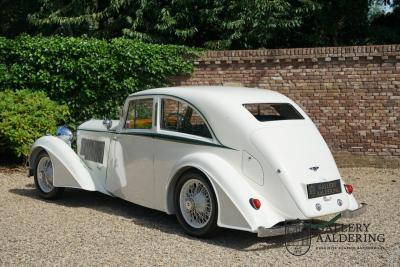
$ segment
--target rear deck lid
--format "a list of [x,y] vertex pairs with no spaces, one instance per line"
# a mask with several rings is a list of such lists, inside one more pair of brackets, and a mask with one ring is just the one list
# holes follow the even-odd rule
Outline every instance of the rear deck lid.
[[[309,198],[307,190],[307,185],[332,181],[340,179],[340,175],[328,146],[313,123],[306,120],[288,120],[284,121],[265,122],[262,128],[255,131],[251,136],[251,141],[254,145],[264,157],[264,158],[279,174],[283,183],[303,214],[310,217],[321,216],[330,213],[342,210],[345,205],[340,206],[336,205],[336,200],[331,203],[331,200],[339,196],[341,194],[335,194],[330,196]],[[319,212],[315,208],[315,204],[322,201],[324,202],[323,208]]]

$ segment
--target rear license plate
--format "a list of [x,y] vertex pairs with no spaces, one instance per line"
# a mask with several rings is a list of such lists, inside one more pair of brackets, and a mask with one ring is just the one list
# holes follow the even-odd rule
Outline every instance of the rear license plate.
[[308,197],[309,199],[314,198],[341,193],[341,184],[339,179],[333,181],[327,182],[308,184],[307,187]]

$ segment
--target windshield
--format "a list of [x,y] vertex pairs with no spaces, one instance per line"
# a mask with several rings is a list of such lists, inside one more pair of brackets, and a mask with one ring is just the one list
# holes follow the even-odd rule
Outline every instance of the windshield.
[[291,105],[287,103],[253,103],[249,104],[242,104],[258,121],[263,122],[267,121],[286,120],[293,120],[304,119],[302,115]]

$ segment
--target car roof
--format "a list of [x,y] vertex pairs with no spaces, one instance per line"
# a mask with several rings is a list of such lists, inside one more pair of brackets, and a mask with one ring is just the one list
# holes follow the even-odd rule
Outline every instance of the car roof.
[[146,90],[132,94],[127,98],[127,103],[131,98],[149,95],[165,95],[180,98],[192,105],[204,116],[220,143],[226,146],[236,148],[242,141],[244,137],[249,135],[258,128],[263,127],[263,123],[259,122],[255,117],[243,107],[243,104],[252,103],[289,103],[295,106],[304,117],[308,117],[294,102],[287,97],[277,92],[265,89],[239,87],[217,86],[183,86],[181,87],[171,87],[152,89]]
[[265,89],[240,87],[226,86],[183,86],[179,87],[168,87],[144,90],[130,95],[131,96],[136,96],[152,94],[159,95],[167,95],[179,97],[201,106],[208,100],[213,101],[216,99],[225,103],[229,102],[237,104],[238,103],[261,103],[288,102],[289,100],[287,97],[277,92]]

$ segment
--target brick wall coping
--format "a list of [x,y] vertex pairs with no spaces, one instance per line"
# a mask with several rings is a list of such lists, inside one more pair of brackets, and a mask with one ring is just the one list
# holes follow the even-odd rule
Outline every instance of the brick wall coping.
[[334,47],[297,48],[277,49],[240,50],[207,51],[199,58],[195,60],[195,64],[208,63],[220,64],[222,60],[227,62],[225,63],[232,63],[232,61],[250,61],[254,62],[258,61],[262,63],[267,60],[277,61],[278,62],[283,59],[290,61],[294,59],[301,61],[305,59],[309,59],[329,61],[332,59],[346,60],[346,58],[350,58],[353,60],[358,60],[361,56],[368,60],[372,60],[378,57],[386,60],[390,58],[398,60],[400,59],[400,44],[393,44],[391,45],[376,45],[356,46]]

